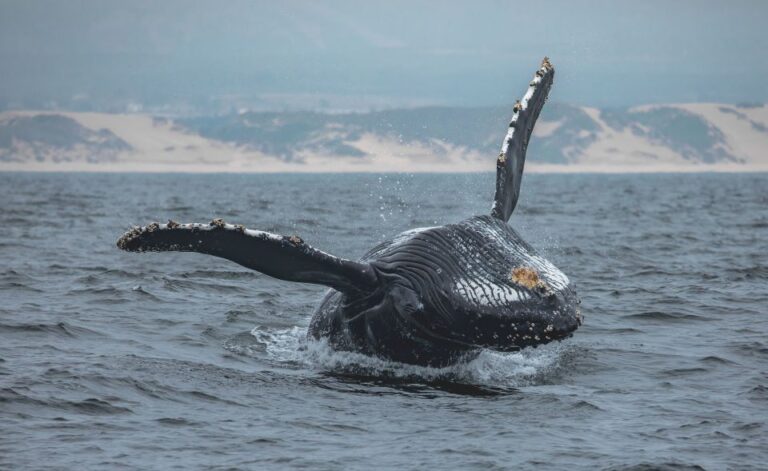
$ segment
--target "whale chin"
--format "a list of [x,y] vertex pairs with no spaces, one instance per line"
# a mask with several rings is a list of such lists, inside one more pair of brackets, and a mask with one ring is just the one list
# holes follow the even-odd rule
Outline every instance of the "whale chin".
[[478,347],[503,352],[510,352],[570,338],[583,322],[578,306],[580,301],[570,286],[561,291],[542,296],[538,303],[521,304],[511,305],[508,309],[489,315],[468,315],[467,317],[474,320],[468,325],[467,331],[475,333],[468,341]]

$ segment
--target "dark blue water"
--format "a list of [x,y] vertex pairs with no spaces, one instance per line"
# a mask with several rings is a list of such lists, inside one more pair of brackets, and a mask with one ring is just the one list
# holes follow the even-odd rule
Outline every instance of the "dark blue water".
[[453,222],[490,210],[494,175],[44,175],[0,173],[0,468],[8,469],[498,469],[765,469],[768,437],[768,175],[526,175],[521,202],[510,223],[576,282],[587,322],[569,341],[509,355],[487,351],[470,363],[440,370],[399,365],[352,354],[340,354],[304,340],[305,329],[324,288],[277,281],[223,260],[196,254],[130,254],[115,249],[115,240],[131,225],[155,221],[206,222],[213,217],[283,234],[297,234],[316,247],[354,259],[380,240],[409,228]]

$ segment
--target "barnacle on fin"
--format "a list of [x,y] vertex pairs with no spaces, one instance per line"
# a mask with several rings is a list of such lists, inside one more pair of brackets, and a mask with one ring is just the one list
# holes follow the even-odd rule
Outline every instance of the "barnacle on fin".
[[225,224],[225,222],[220,218],[215,218],[210,222],[210,226],[213,227],[220,228],[224,228]]
[[[144,233],[145,229],[138,226],[134,226],[119,238],[116,244],[119,249],[126,250],[130,250],[131,243]],[[146,228],[149,229],[152,224]]]

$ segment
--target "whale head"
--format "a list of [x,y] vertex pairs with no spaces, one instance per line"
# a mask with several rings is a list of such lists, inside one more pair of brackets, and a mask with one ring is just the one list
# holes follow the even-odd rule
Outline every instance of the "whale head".
[[340,336],[339,345],[362,345],[365,351],[399,361],[437,366],[452,363],[462,354],[484,348],[502,351],[516,351],[569,337],[580,326],[579,300],[568,277],[526,243],[504,222],[491,217],[475,217],[458,224],[409,231],[373,250],[362,259],[370,264],[376,289],[344,295],[339,319],[349,337]]
[[467,282],[458,296],[453,292],[442,292],[422,303],[422,325],[430,326],[434,336],[444,338],[476,348],[484,348],[502,351],[516,351],[526,347],[539,345],[568,338],[582,323],[583,319],[579,308],[580,300],[571,284],[551,286],[542,275],[537,280],[530,278],[523,280],[510,279],[505,283],[493,283],[486,280],[474,280]]

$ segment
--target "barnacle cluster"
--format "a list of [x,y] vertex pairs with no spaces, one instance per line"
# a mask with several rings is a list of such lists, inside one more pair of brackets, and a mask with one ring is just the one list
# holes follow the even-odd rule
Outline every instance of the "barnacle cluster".
[[210,226],[212,227],[219,228],[223,228],[225,227],[225,223],[223,219],[219,218],[215,218],[210,222]]
[[128,244],[137,237],[142,234],[142,228],[138,226],[134,226],[127,232],[123,236],[118,239],[117,243],[117,247],[123,250],[128,250]]
[[530,267],[521,266],[513,269],[510,274],[510,280],[517,284],[532,290],[546,291],[549,289],[547,284],[542,280],[540,278],[536,270]]

